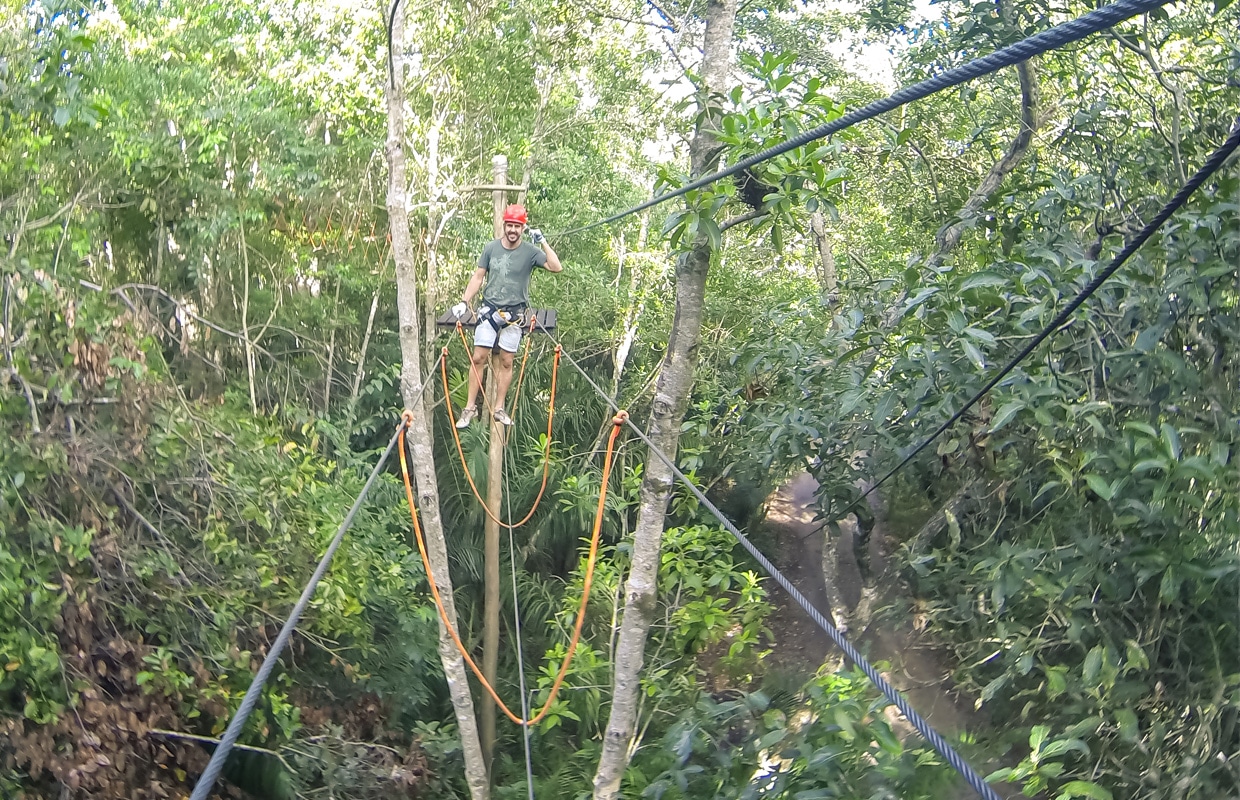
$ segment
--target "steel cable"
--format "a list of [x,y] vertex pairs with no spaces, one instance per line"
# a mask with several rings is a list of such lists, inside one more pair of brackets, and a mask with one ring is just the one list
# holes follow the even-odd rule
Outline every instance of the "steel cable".
[[[630,418],[625,423],[671,471],[674,475],[694,496],[750,554],[770,577],[774,579],[865,675],[914,727],[966,781],[984,800],[1000,800],[999,795],[985,781],[951,746],[862,655],[843,635],[783,574],[706,496],[645,433]],[[617,405],[605,391],[594,382],[568,351],[544,327],[544,331],[561,348],[564,356],[606,402],[612,409],[618,409]]]
[[1120,0],[1114,4],[1095,10],[982,57],[900,90],[883,99],[846,114],[837,120],[816,127],[742,160],[722,170],[696,179],[680,187],[593,223],[554,234],[558,237],[573,235],[606,225],[738,173],[760,163],[836,133],[910,103],[1079,40],[1140,14],[1168,4],[1172,0]]
[[1216,172],[1240,145],[1240,117],[1236,118],[1228,138],[1155,216],[1120,252],[1103,271],[1099,273],[1013,358],[992,377],[958,410],[953,414],[841,513],[846,513],[898,472],[955,423],[1008,375],[1042,343],[1066,323],[1071,315],[1111,277],[1139,249],[1147,242],[1208,178]]
[[[368,493],[407,426],[407,422],[402,419],[349,511],[341,523],[326,551],[266,656],[192,792],[190,800],[206,800],[214,786],[230,751],[239,738],[245,723],[260,698],[264,687],[291,635],[329,565],[345,534],[351,526]],[[418,403],[434,371],[433,367],[424,379],[413,402]]]

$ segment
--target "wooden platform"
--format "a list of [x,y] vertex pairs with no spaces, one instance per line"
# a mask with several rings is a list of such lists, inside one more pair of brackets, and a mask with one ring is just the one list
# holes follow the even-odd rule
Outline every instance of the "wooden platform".
[[[549,309],[527,309],[527,314],[533,313],[537,317],[538,323],[533,327],[533,332],[555,331],[557,321],[557,310]],[[449,309],[443,313],[436,321],[437,327],[448,328],[455,328],[458,321]],[[470,328],[476,327],[477,323],[476,315],[471,311],[469,317],[460,320],[463,327]],[[527,315],[526,330],[530,332],[528,317]]]

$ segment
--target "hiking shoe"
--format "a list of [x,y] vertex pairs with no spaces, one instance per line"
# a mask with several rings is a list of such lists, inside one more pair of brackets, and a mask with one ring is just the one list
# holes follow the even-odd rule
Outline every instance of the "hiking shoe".
[[455,425],[456,429],[467,429],[477,413],[476,407],[470,405],[469,407],[463,408],[460,416]]
[[497,408],[494,413],[494,420],[505,426],[510,426],[514,425],[512,420],[503,408]]

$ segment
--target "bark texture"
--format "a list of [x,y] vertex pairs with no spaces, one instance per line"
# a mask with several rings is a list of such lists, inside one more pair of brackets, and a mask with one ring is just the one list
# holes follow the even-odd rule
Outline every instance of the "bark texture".
[[[621,780],[633,752],[646,640],[657,601],[657,580],[664,521],[674,476],[659,457],[648,452],[641,489],[638,518],[634,534],[632,564],[626,587],[624,609],[615,655],[612,705],[594,783],[594,800],[614,800],[620,793]],[[697,360],[707,275],[712,254],[709,242],[703,236],[696,241],[692,250],[681,257],[677,265],[676,306],[667,351],[656,387],[648,433],[653,445],[674,459]],[[706,7],[700,106],[707,109],[710,92],[723,89],[729,68],[737,0],[709,0]],[[713,171],[718,155],[714,135],[717,114],[708,111],[701,119],[691,147],[691,172],[694,177]]]
[[[393,254],[396,270],[399,337],[402,354],[401,389],[406,408],[415,412],[407,434],[412,450],[412,468],[416,481],[416,492],[431,566],[446,603],[446,612],[452,626],[457,625],[437,488],[429,423],[433,397],[423,392],[420,407],[415,407],[422,385],[419,318],[413,244],[409,229],[406,166],[404,150],[403,41],[404,17],[397,13],[392,25],[393,83],[387,86],[388,121],[386,151],[389,170],[387,200]],[[439,650],[460,733],[467,781],[473,800],[488,800],[489,788],[464,661],[441,622],[440,627]]]

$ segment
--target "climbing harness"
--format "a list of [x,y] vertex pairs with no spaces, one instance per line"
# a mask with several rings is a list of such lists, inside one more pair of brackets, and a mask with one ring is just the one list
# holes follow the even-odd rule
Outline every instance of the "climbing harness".
[[616,438],[622,426],[629,421],[628,412],[618,409],[612,419],[613,427],[608,442],[601,479],[600,492],[583,580],[582,596],[567,651],[554,680],[544,706],[533,718],[526,719],[510,710],[476,664],[447,615],[427,554],[410,478],[404,441],[404,432],[412,412],[406,411],[406,420],[399,430],[399,455],[407,500],[410,510],[417,545],[426,573],[429,586],[441,621],[461,655],[483,687],[507,717],[516,724],[529,727],[537,724],[550,712],[575,654],[583,626],[593,579]]
[[497,335],[509,326],[516,326],[524,329],[527,324],[525,313],[527,308],[524,304],[518,305],[495,307],[483,304],[477,312],[478,323],[486,322],[494,329]]

